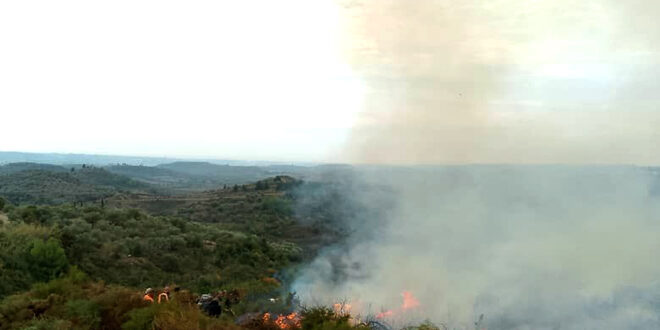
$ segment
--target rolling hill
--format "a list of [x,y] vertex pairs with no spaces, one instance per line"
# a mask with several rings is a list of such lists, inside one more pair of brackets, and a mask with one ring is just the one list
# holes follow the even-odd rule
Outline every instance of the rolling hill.
[[112,173],[102,168],[87,167],[70,170],[59,166],[27,163],[0,165],[0,195],[15,204],[31,203],[38,204],[55,204],[69,202],[88,202],[111,196],[119,192],[152,191],[151,186],[124,176]]

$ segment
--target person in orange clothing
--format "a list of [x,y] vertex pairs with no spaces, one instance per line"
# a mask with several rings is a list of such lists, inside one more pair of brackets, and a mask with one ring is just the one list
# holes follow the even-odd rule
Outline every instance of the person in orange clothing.
[[167,302],[169,302],[170,289],[169,286],[166,286],[163,290],[163,292],[158,295],[158,303],[161,303],[162,301],[163,300]]
[[147,290],[146,288],[145,294],[143,298],[144,301],[147,301],[151,303],[154,303],[154,291],[152,288],[148,288]]

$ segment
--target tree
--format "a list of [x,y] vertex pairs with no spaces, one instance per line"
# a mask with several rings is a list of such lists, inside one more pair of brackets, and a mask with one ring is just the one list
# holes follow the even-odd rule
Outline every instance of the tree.
[[31,273],[36,280],[45,282],[55,278],[65,271],[68,266],[68,261],[64,250],[58,241],[53,238],[49,238],[47,241],[39,240],[35,240],[30,251]]
[[0,198],[0,210],[1,212],[4,208],[5,204],[5,200],[1,197]]

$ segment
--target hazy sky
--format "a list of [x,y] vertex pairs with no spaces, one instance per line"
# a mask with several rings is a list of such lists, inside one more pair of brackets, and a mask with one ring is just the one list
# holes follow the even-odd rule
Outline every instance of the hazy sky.
[[352,74],[349,66],[341,60],[337,43],[338,7],[327,1],[129,1],[4,1],[0,3],[0,106],[3,124],[0,133],[0,150],[82,152],[171,156],[214,156],[220,158],[318,160],[344,143],[361,94],[358,80]]
[[660,115],[658,96],[660,89],[660,29],[654,15],[660,8],[652,1],[503,1],[402,1],[146,1],[4,1],[0,3],[0,108],[3,126],[0,131],[0,150],[45,151],[253,159],[408,163],[660,163]]

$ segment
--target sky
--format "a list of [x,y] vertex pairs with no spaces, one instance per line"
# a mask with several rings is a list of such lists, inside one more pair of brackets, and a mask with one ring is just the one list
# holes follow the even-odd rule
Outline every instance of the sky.
[[653,1],[569,1],[565,0],[367,1],[137,1],[3,1],[0,5],[0,150],[221,158],[254,160],[413,164],[444,163],[605,163],[660,164],[660,114],[657,92],[660,86],[660,30],[653,14],[659,8]]

